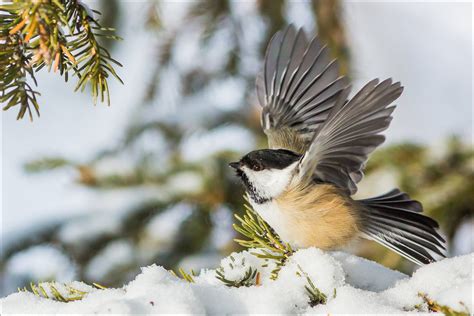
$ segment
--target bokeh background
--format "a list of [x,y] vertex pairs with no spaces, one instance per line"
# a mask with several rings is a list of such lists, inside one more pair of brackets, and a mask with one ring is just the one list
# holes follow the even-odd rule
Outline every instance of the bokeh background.
[[[259,110],[254,93],[254,78],[261,65],[265,47],[272,34],[289,23],[304,27],[311,34],[319,33],[343,64],[343,72],[351,78],[356,88],[375,77],[399,79],[405,87],[384,145],[371,158],[357,197],[379,194],[398,186],[424,203],[426,212],[438,220],[449,243],[449,256],[473,252],[474,174],[472,140],[472,4],[456,2],[403,2],[276,1],[270,0],[245,1],[213,0],[189,1],[129,1],[105,0],[85,2],[103,12],[103,25],[115,27],[124,41],[109,44],[116,58],[125,65],[118,71],[126,83],[110,85],[112,106],[92,106],[90,95],[72,93],[73,87],[52,74],[42,73],[38,76],[42,117],[32,122],[16,120],[14,111],[2,113],[2,190],[1,246],[0,269],[1,295],[5,295],[28,283],[48,280],[97,282],[106,286],[120,286],[135,276],[141,266],[157,263],[171,269],[181,267],[187,270],[218,266],[220,258],[238,249],[232,227],[233,214],[243,211],[242,188],[227,166],[228,162],[255,148],[267,146],[259,125]],[[404,259],[370,242],[355,244],[350,251],[408,273],[416,268]]]

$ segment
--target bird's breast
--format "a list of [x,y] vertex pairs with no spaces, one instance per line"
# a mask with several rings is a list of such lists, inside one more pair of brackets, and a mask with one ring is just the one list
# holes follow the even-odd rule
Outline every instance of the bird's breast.
[[357,207],[351,198],[342,194],[332,185],[314,185],[307,188],[292,187],[286,190],[278,197],[262,204],[252,203],[255,211],[273,228],[283,241],[287,242],[296,247],[307,247],[314,246],[323,249],[333,249],[345,246],[358,234],[358,215]]
[[285,214],[281,210],[276,200],[272,199],[264,203],[256,203],[251,199],[249,199],[251,204],[253,208],[275,231],[279,235],[281,239],[289,243],[291,239],[291,235],[288,230],[289,227],[287,221]]

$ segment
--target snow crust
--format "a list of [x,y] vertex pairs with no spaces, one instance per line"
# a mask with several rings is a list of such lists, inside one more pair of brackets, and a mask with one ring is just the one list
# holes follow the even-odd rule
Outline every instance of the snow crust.
[[[89,287],[79,282],[74,282],[70,285],[89,292],[82,300],[66,303],[58,302],[38,297],[30,293],[14,293],[0,300],[3,309],[2,313],[91,313],[150,314],[163,313],[208,314],[255,313],[301,314],[368,313],[426,313],[428,309],[417,293],[424,293],[439,303],[463,312],[472,311],[472,254],[448,259],[419,268],[411,277],[384,267],[374,262],[341,252],[327,253],[315,248],[310,248],[297,251],[282,268],[276,280],[270,280],[270,273],[276,267],[272,263],[258,258],[247,251],[235,253],[221,261],[220,270],[228,280],[239,281],[249,268],[256,269],[260,272],[258,285],[237,287],[228,287],[216,277],[216,270],[204,269],[194,278],[194,283],[189,283],[177,277],[162,267],[155,265],[144,267],[134,280],[121,288],[101,290]],[[310,307],[308,295],[306,291],[307,277],[311,279],[317,288],[327,296],[327,303]]]

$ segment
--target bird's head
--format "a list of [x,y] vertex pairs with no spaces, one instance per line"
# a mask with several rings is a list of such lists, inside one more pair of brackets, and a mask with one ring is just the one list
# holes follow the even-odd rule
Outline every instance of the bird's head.
[[238,161],[228,164],[236,170],[236,174],[240,177],[245,186],[247,192],[254,202],[261,204],[266,202],[276,197],[282,193],[291,181],[294,175],[294,171],[301,156],[291,151],[282,149],[263,149],[250,152]]

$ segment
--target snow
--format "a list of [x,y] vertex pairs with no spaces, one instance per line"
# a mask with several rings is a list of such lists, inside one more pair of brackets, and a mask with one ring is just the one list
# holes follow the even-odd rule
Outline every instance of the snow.
[[203,180],[199,173],[191,171],[182,171],[184,172],[179,172],[174,175],[168,179],[166,183],[163,187],[163,190],[167,190],[171,194],[177,195],[194,194],[199,193],[203,187]]
[[[458,310],[461,308],[458,301],[462,301],[472,312],[472,291],[460,291],[462,289],[470,286],[472,289],[472,259],[474,258],[470,255],[466,255],[439,262],[417,270],[410,279],[403,280],[395,287],[387,290],[384,295],[394,299],[399,307],[408,307],[416,303],[416,294],[419,292],[425,293],[431,298],[437,301],[444,299],[445,303]],[[448,300],[451,296],[452,300]]]
[[178,265],[181,268],[185,271],[200,271],[201,269],[218,267],[220,262],[222,258],[222,255],[209,251],[208,252],[200,253],[192,255],[187,256],[180,261]]
[[[12,294],[0,300],[4,313],[109,313],[132,314],[179,313],[193,314],[270,313],[286,314],[355,313],[388,313],[417,312],[424,313],[428,311],[418,293],[424,293],[440,304],[446,305],[459,311],[472,311],[472,254],[447,259],[420,268],[410,277],[399,272],[391,270],[371,261],[341,252],[324,252],[314,247],[298,251],[290,257],[279,273],[277,280],[270,279],[270,272],[274,269],[274,265],[251,254],[255,250],[239,252],[221,260],[220,268],[226,279],[239,281],[249,268],[256,269],[260,272],[258,285],[235,287],[227,287],[216,276],[216,269],[203,269],[194,279],[194,283],[189,283],[177,277],[162,267],[155,265],[144,267],[134,280],[121,288],[100,290],[91,288],[75,281],[70,285],[89,293],[81,300],[63,303],[41,298],[25,292]],[[317,288],[327,296],[327,303],[311,307],[305,287],[308,283],[306,277],[310,278]]]
[[210,243],[214,248],[218,249],[222,249],[228,244],[232,241],[235,236],[235,230],[232,229],[232,226],[234,218],[232,211],[228,208],[224,206],[220,206],[211,213],[211,217],[213,229],[211,232]]
[[89,279],[98,280],[104,279],[111,271],[118,270],[124,266],[126,267],[132,263],[135,257],[133,244],[131,242],[123,240],[118,240],[108,244],[103,250],[87,264],[85,274]]
[[150,220],[145,229],[145,233],[147,237],[152,239],[157,240],[164,244],[171,244],[175,239],[179,231],[180,225],[184,220],[192,214],[193,209],[192,205],[185,203],[179,203],[174,205],[155,216]]
[[[360,289],[378,292],[394,286],[397,281],[407,278],[407,276],[400,272],[391,270],[381,265],[369,260],[359,257],[354,256],[341,252],[337,252],[332,255],[340,262],[344,271],[346,271],[346,275],[345,282],[352,286]],[[384,282],[378,282],[381,278]],[[370,278],[366,277],[370,275]]]
[[85,217],[72,220],[60,228],[59,233],[59,239],[67,244],[71,244],[92,241],[99,236],[104,236],[117,234],[120,230],[121,226],[121,222],[119,217],[110,216],[110,214],[103,213],[98,215]]
[[76,272],[75,267],[72,262],[60,249],[47,245],[40,245],[31,247],[22,252],[14,255],[11,259],[6,262],[4,277],[0,281],[0,285],[6,293],[16,290],[18,284],[23,284],[31,280],[56,280],[62,282],[71,282],[76,276]]
[[332,313],[336,314],[351,313],[357,312],[358,313],[368,313],[366,314],[379,313],[385,314],[392,313],[399,313],[403,311],[394,307],[388,302],[384,300],[376,292],[369,292],[346,285],[337,289],[335,298],[329,301],[326,305],[314,307],[309,313]]
[[470,219],[472,220],[467,221],[460,226],[455,234],[452,242],[453,246],[452,253],[460,255],[463,254],[468,254],[474,247],[474,234],[472,233],[474,230],[474,219]]
[[209,103],[215,107],[220,110],[228,111],[235,110],[244,102],[243,97],[245,94],[246,83],[243,79],[231,77],[222,79],[217,82],[212,82],[209,87],[209,93],[208,97],[209,99]]
[[[14,275],[23,275],[32,279],[45,279],[58,278],[64,280],[70,280],[75,276],[74,271],[70,269],[71,263],[70,261],[60,250],[50,246],[41,245],[39,246],[35,246],[13,256],[9,261],[7,265],[7,270]],[[49,260],[47,266],[43,261],[46,256]],[[29,260],[24,260],[26,256]],[[62,268],[64,267],[69,267],[66,269]]]

